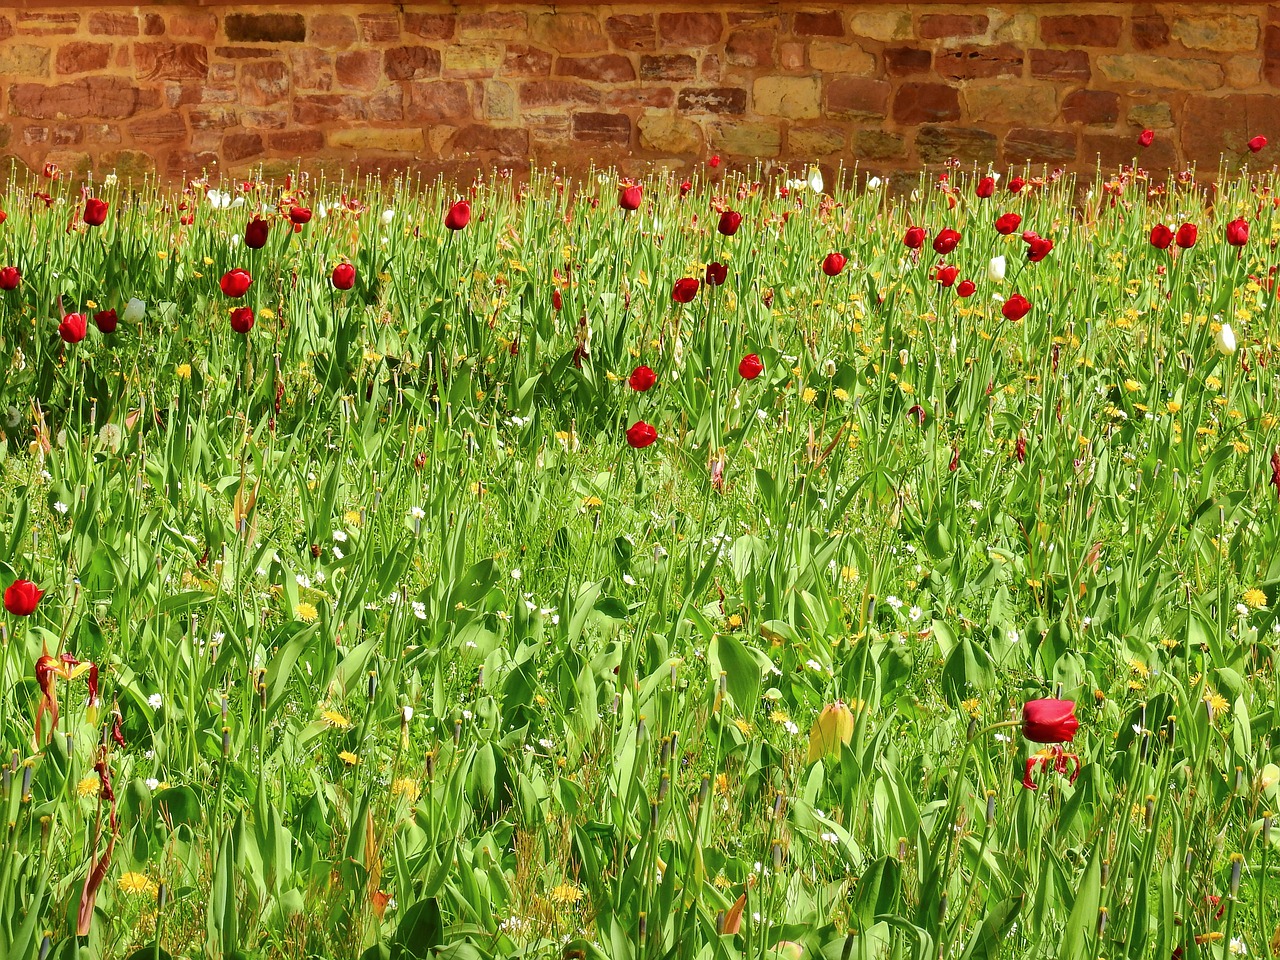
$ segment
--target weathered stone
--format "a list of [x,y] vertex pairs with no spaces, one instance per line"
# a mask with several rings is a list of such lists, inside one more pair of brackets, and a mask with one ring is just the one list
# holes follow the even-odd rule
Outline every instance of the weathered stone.
[[1046,16],[1041,18],[1041,39],[1044,44],[1075,47],[1079,46],[1114,47],[1118,45],[1123,21],[1120,16],[1100,15],[1066,15],[1062,16]]
[[692,112],[740,115],[746,112],[747,93],[744,88],[684,88],[678,93],[677,107],[680,112]]
[[824,99],[827,115],[834,118],[859,120],[882,119],[887,116],[891,86],[887,81],[852,77],[838,77],[827,80]]
[[449,78],[481,78],[494,76],[503,62],[504,51],[501,46],[491,43],[473,43],[450,44],[444,48],[442,76]]
[[405,116],[407,120],[436,122],[464,119],[473,117],[468,86],[462,82],[420,81],[408,84],[408,99],[405,105]]
[[640,76],[645,79],[684,80],[692,80],[696,74],[696,61],[691,55],[642,55],[641,60]]
[[752,92],[754,112],[759,115],[781,117],[791,119],[811,119],[821,116],[821,80],[817,77],[764,76],[755,79]]
[[1119,95],[1110,91],[1087,90],[1076,90],[1067,95],[1062,102],[1062,117],[1066,122],[1093,125],[1113,125],[1119,118],[1120,108]]
[[49,73],[50,52],[48,48],[22,43],[4,43],[0,48],[0,76],[36,78],[47,77]]
[[787,139],[788,148],[790,153],[797,156],[816,158],[825,157],[842,152],[846,145],[846,133],[842,127],[826,125],[822,126],[806,127],[792,125],[789,129]]
[[1028,128],[1018,128],[1010,131],[1005,141],[1004,152],[1006,161],[1012,164],[1031,163],[1063,163],[1075,159],[1077,138],[1075,132]]
[[507,44],[501,71],[502,76],[519,77],[547,77],[550,73],[553,57],[550,52],[532,46],[516,44]]
[[1089,56],[1085,51],[1063,51],[1039,49],[1032,49],[1030,53],[1031,76],[1040,79],[1050,79],[1060,81],[1088,81],[1091,76]]
[[1222,85],[1225,75],[1221,65],[1213,61],[1161,57],[1139,54],[1118,54],[1114,55],[1102,55],[1097,58],[1097,66],[1104,76],[1112,82],[1149,85],[1156,88],[1200,91],[1217,89]]
[[605,22],[604,28],[613,44],[620,49],[635,51],[655,50],[657,43],[657,35],[653,14],[626,14],[609,17]]
[[440,52],[434,48],[422,46],[406,46],[387,49],[384,54],[384,73],[389,80],[415,80],[428,79],[440,76],[442,63]]
[[893,101],[893,119],[900,123],[913,124],[958,120],[961,116],[957,89],[946,84],[909,82],[899,87]]
[[1168,103],[1155,103],[1153,104],[1136,104],[1130,107],[1126,118],[1129,125],[1139,129],[1166,129],[1174,126],[1174,122],[1171,108]]
[[665,43],[683,47],[712,45],[720,41],[723,30],[723,17],[717,13],[660,13],[659,18],[659,33],[661,40]]
[[286,65],[278,61],[258,61],[244,64],[240,69],[239,90],[243,102],[250,105],[265,106],[275,103],[285,96],[289,87],[289,73]]
[[631,119],[625,115],[613,113],[574,113],[571,124],[572,138],[577,141],[624,146],[629,146],[631,138]]
[[1233,94],[1223,97],[1192,95],[1185,100],[1179,126],[1183,151],[1188,159],[1201,164],[1215,164],[1221,153],[1238,156],[1244,153],[1244,144],[1254,135],[1275,130],[1280,126],[1280,99],[1270,94]]
[[585,84],[579,82],[558,80],[524,82],[519,87],[519,102],[522,109],[559,108],[569,106],[594,106],[599,104],[601,95],[599,91]]
[[52,128],[52,142],[57,146],[66,146],[79,144],[83,141],[84,133],[82,125],[78,124],[63,124]]
[[1010,43],[1023,48],[1036,44],[1038,36],[1038,19],[1034,13],[1003,10],[991,10],[991,20],[990,35],[993,41],[999,43]]
[[528,16],[521,10],[490,10],[478,13],[464,14],[458,20],[458,38],[465,40],[524,39],[529,29]]
[[602,106],[625,110],[640,108],[671,108],[675,102],[675,94],[672,88],[664,86],[629,86],[605,92]]
[[921,17],[918,37],[925,39],[938,39],[976,36],[985,34],[990,22],[988,16],[981,14],[929,14]]
[[805,45],[797,41],[784,41],[779,46],[779,64],[783,70],[793,72],[804,70],[805,60]]
[[270,152],[291,154],[296,156],[314,153],[323,149],[325,144],[324,134],[320,130],[308,129],[294,129],[290,130],[273,131],[267,135],[267,148]]
[[731,32],[725,44],[725,53],[727,61],[735,66],[756,67],[768,67],[773,65],[775,61],[774,53],[776,41],[776,32],[770,29],[746,29]]
[[509,129],[478,125],[472,125],[460,129],[450,142],[450,149],[456,152],[495,155],[508,158],[520,158],[527,155],[529,147],[529,133],[521,129]]
[[238,162],[262,155],[264,147],[261,135],[255,132],[233,132],[223,137],[221,153],[224,160],[231,163]]
[[104,173],[112,172],[123,182],[127,183],[131,180],[141,180],[156,173],[156,163],[154,158],[146,152],[126,149],[107,152],[100,159],[99,167]]
[[76,32],[80,21],[80,13],[51,11],[41,12],[18,10],[16,18],[18,33],[23,34],[43,36],[47,35],[70,34]]
[[906,139],[900,134],[877,129],[863,129],[855,131],[851,148],[854,156],[860,159],[884,161],[901,159],[905,157],[907,148]]
[[139,79],[144,81],[167,80],[205,80],[208,76],[208,49],[204,44],[184,42],[180,43],[134,43],[133,48],[133,59],[135,72]]
[[1057,88],[1047,85],[1026,85],[1019,87],[1016,96],[1010,96],[1008,88],[1004,85],[990,86],[967,85],[962,92],[965,112],[969,120],[984,123],[1009,124],[1044,124],[1053,122],[1057,115]]
[[1256,49],[1259,38],[1259,22],[1255,16],[1218,14],[1202,16],[1176,16],[1172,22],[1170,32],[1172,37],[1190,50],[1245,51]]
[[241,60],[264,59],[280,59],[283,48],[263,46],[262,47],[220,46],[214,48],[214,56],[220,59]]
[[1227,85],[1235,89],[1246,89],[1258,85],[1261,81],[1263,62],[1262,58],[1253,56],[1233,56],[1224,61]]
[[368,91],[375,89],[383,76],[383,59],[378,50],[355,50],[338,53],[335,62],[335,75],[338,86],[347,89]]
[[639,140],[642,149],[669,155],[696,154],[700,152],[703,140],[701,130],[696,123],[678,116],[666,114],[645,114],[638,120]]
[[1136,12],[1131,21],[1131,35],[1134,48],[1140,51],[1147,51],[1161,48],[1169,43],[1170,35],[1169,24],[1163,15],[1154,8],[1147,8],[1141,12]]
[[306,38],[306,21],[300,13],[268,13],[260,14],[230,13],[224,20],[223,27],[227,39],[233,42],[260,43],[303,42]]
[[159,106],[160,98],[158,91],[144,91],[135,87],[126,78],[111,76],[94,76],[54,86],[26,83],[12,85],[8,91],[9,110],[12,115],[37,119],[87,118],[104,119],[120,119],[132,116],[141,109]]
[[781,151],[781,134],[776,126],[768,123],[750,122],[717,122],[711,126],[709,133],[711,149],[721,154],[757,158],[777,157]]
[[137,36],[140,31],[139,19],[135,14],[123,12],[107,11],[96,11],[89,16],[89,33],[96,35],[127,36]]
[[562,54],[581,54],[605,52],[608,48],[608,40],[597,17],[591,14],[558,12],[535,15],[531,20],[529,35],[534,42]]
[[109,62],[112,49],[110,43],[82,42],[65,43],[58,48],[56,60],[56,72],[64,75],[97,71],[105,68]]
[[635,69],[630,59],[620,54],[608,54],[594,57],[560,57],[556,62],[555,74],[559,76],[566,76],[606,83],[619,83],[631,81],[636,79]]
[[936,52],[934,60],[935,71],[942,77],[952,80],[964,80],[1021,75],[1025,56],[1022,50],[1007,44],[985,46],[965,46]]
[[409,12],[405,11],[404,16],[404,29],[405,33],[432,40],[444,40],[453,38],[456,28],[456,16],[452,14]]
[[932,63],[932,51],[925,49],[902,46],[889,46],[884,49],[884,55],[886,72],[891,76],[908,76],[926,73],[930,71]]
[[852,42],[837,42],[822,40],[815,40],[809,46],[809,62],[811,67],[824,72],[854,74],[868,76],[874,73],[876,66],[875,57]]
[[291,70],[292,89],[300,91],[327,91],[332,88],[334,75],[332,57],[328,52],[312,45],[290,48],[288,52]]
[[514,120],[516,116],[516,96],[514,88],[505,82],[493,80],[485,81],[483,87],[484,115],[486,119],[495,120]]
[[951,158],[973,163],[990,163],[996,161],[998,150],[998,141],[995,135],[986,130],[950,127],[924,126],[918,131],[915,141],[916,152],[921,161],[927,163],[940,163]]
[[129,134],[134,141],[145,144],[182,143],[187,139],[187,127],[182,116],[175,112],[163,112],[158,114],[142,118],[133,122],[128,125]]
[[792,22],[792,31],[796,36],[805,37],[842,37],[844,33],[843,17],[837,9],[825,12],[798,12],[793,15]]
[[426,145],[422,129],[407,128],[385,129],[361,128],[352,128],[330,131],[328,135],[329,144],[340,149],[363,150],[375,150],[381,152],[392,152],[411,153],[423,151]]
[[911,15],[907,10],[888,8],[853,13],[850,20],[850,29],[852,34],[884,42],[909,39],[912,35],[912,26]]
[[360,39],[367,43],[393,42],[399,40],[401,29],[398,15],[394,13],[363,13],[357,17]]
[[311,42],[327,49],[345,49],[355,42],[357,38],[356,22],[349,16],[340,14],[318,14],[311,17],[309,27]]
[[1280,25],[1270,24],[1265,29],[1263,40],[1263,73],[1267,82],[1274,86],[1280,86]]

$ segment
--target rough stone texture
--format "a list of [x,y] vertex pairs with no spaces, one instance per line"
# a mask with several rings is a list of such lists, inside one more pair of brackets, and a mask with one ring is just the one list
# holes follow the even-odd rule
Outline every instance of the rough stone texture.
[[[259,164],[274,172],[300,161],[317,169],[459,171],[467,164],[584,166],[591,159],[637,173],[655,160],[688,169],[717,152],[730,164],[758,157],[800,165],[818,159],[885,173],[947,161],[1072,167],[1137,162],[1153,171],[1274,160],[1245,150],[1247,138],[1264,133],[1280,147],[1280,2],[1045,2],[816,4],[802,0],[753,5],[667,0],[661,5],[434,2],[226,6],[216,3],[70,6],[46,0],[0,1],[0,149],[34,170],[51,158],[72,174],[179,175],[242,173]],[[1147,127],[1158,132],[1152,147],[1139,148],[1136,134]]]

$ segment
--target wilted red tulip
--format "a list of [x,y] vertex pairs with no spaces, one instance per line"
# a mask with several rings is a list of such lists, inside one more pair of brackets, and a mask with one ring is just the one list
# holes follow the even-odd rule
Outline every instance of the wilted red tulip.
[[630,388],[638,392],[646,392],[654,386],[657,380],[656,373],[649,367],[645,365],[635,367],[628,380]]
[[356,269],[351,263],[343,262],[335,266],[331,276],[331,280],[334,287],[339,290],[346,291],[352,289],[356,281]]
[[16,267],[10,266],[0,268],[0,290],[5,291],[15,290],[21,284],[21,273]]
[[[1069,782],[1074,784],[1080,773],[1081,765],[1078,755],[1064,751],[1060,746],[1056,746],[1040,752],[1026,760],[1022,785],[1029,790],[1036,790],[1037,786],[1032,779],[1032,773],[1037,767],[1047,770],[1052,769],[1063,775],[1069,775]],[[1071,768],[1071,761],[1074,761],[1074,769]]]
[[1243,218],[1237,218],[1227,224],[1226,231],[1226,237],[1228,244],[1238,247],[1242,247],[1247,243],[1249,236],[1249,223]]
[[108,203],[98,198],[89,198],[85,203],[83,218],[85,223],[90,226],[101,226],[105,221],[108,210]]
[[562,292],[558,289],[554,289],[552,293],[552,303],[554,310],[558,311],[562,310],[563,302]]
[[259,249],[266,245],[269,234],[269,225],[267,221],[256,216],[246,226],[244,238],[245,246],[251,249]]
[[629,445],[634,449],[643,449],[656,441],[657,437],[656,429],[651,425],[642,421],[638,421],[626,430],[626,438]]
[[1001,311],[1004,317],[1013,322],[1021,321],[1030,311],[1033,306],[1023,295],[1015,293],[1002,305]]
[[240,334],[246,334],[250,332],[254,325],[255,321],[253,310],[247,306],[242,306],[232,310],[230,316],[230,325],[233,331]]
[[760,357],[755,354],[748,354],[742,358],[738,366],[738,372],[742,378],[749,381],[755,379],[761,375],[764,369],[763,363]]
[[290,208],[288,216],[291,222],[296,226],[301,226],[309,222],[312,218],[312,209],[300,206],[294,206]]
[[725,236],[731,237],[735,235],[741,225],[742,219],[741,214],[731,210],[726,210],[721,215],[717,226],[718,232]]
[[839,275],[843,270],[847,263],[847,258],[839,252],[832,252],[827,255],[824,260],[822,266],[823,273],[829,277],[834,277]]
[[639,208],[643,199],[643,190],[642,186],[633,184],[621,188],[619,195],[619,206],[626,211],[633,211]]
[[117,329],[118,323],[118,316],[116,310],[112,309],[107,309],[95,313],[93,318],[96,325],[102,334],[108,334],[112,333]]
[[903,238],[904,245],[912,249],[918,249],[922,247],[927,235],[923,227],[915,226],[911,226],[907,230]]
[[1054,699],[1038,699],[1026,702],[1023,708],[1022,731],[1024,737],[1028,740],[1039,743],[1059,743],[1072,741],[1079,726],[1079,722],[1075,715],[1075,701]]
[[1278,499],[1280,499],[1280,448],[1277,448],[1273,453],[1270,460],[1271,469],[1272,473],[1270,482],[1276,489]]
[[944,287],[951,287],[955,282],[958,276],[958,268],[953,265],[945,265],[938,268],[936,278],[940,285]]
[[978,181],[975,191],[977,197],[983,199],[991,198],[994,195],[996,183],[993,177],[989,176],[985,176]]
[[946,255],[952,252],[958,244],[961,238],[961,234],[957,231],[951,228],[943,228],[934,239],[932,246],[935,252],[941,255]]
[[908,409],[908,416],[916,420],[918,426],[923,427],[927,418],[926,410],[919,404],[915,404]]
[[962,280],[956,287],[956,291],[959,296],[963,298],[967,298],[973,295],[976,291],[976,286],[974,282],[970,280]]
[[1189,249],[1195,246],[1198,238],[1198,229],[1195,224],[1187,223],[1183,223],[1178,229],[1176,235],[1176,243],[1180,248]]
[[1027,256],[1029,262],[1037,263],[1043,260],[1053,248],[1053,241],[1047,238],[1036,236],[1031,239],[1028,243]]
[[1015,232],[1021,224],[1022,220],[1021,216],[1014,212],[1008,212],[1003,214],[995,220],[995,228],[998,233],[1002,235],[1009,235]]
[[54,181],[60,177],[60,169],[58,163],[46,162],[43,167],[43,176]]
[[674,302],[686,304],[692,301],[697,294],[699,287],[699,281],[695,278],[683,278],[675,282],[673,287],[672,298]]
[[71,344],[77,343],[85,339],[87,332],[87,320],[83,314],[73,313],[64,316],[58,328],[59,335],[64,342]]
[[466,228],[471,218],[471,209],[469,203],[463,199],[454,203],[450,208],[445,217],[445,226],[452,231],[458,231]]
[[1170,228],[1163,224],[1158,224],[1152,228],[1150,235],[1150,242],[1153,247],[1162,250],[1166,250],[1173,243],[1174,237],[1174,233]]
[[1154,142],[1155,136],[1154,131],[1150,129],[1144,129],[1138,137],[1138,144],[1143,147],[1148,147]]
[[1255,153],[1259,152],[1266,147],[1268,142],[1265,136],[1260,135],[1254,137],[1246,143],[1250,151]]
[[1019,463],[1025,463],[1027,447],[1027,439],[1024,433],[1020,433],[1015,443],[1015,456]]
[[244,296],[247,292],[252,282],[252,278],[248,271],[240,268],[236,268],[224,274],[220,282],[220,286],[223,293],[230,298],[237,299]]
[[38,588],[36,584],[24,579],[17,579],[4,591],[4,607],[11,614],[15,616],[29,616],[33,614],[44,592]]
[[706,267],[704,282],[710,286],[716,286],[723,285],[727,278],[727,266],[718,262],[712,262]]

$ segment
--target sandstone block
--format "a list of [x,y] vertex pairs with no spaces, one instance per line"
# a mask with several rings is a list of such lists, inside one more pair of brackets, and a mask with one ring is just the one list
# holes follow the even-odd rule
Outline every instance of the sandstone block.
[[817,77],[798,77],[767,76],[757,78],[753,85],[753,105],[755,113],[765,116],[773,116],[791,119],[811,119],[821,116],[821,80]]

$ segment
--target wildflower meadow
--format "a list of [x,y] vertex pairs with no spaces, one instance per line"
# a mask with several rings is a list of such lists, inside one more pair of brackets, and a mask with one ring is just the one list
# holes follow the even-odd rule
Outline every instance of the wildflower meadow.
[[15,960],[540,958],[921,960],[1215,958],[1280,954],[1277,836],[1280,620],[1280,335],[1276,318],[1280,183],[1265,168],[1154,177],[1133,166],[1085,176],[948,167],[902,192],[865,175],[730,170],[714,161],[693,173],[485,174],[468,183],[411,179],[71,183],[51,168],[0,193],[0,806],[0,957]]

